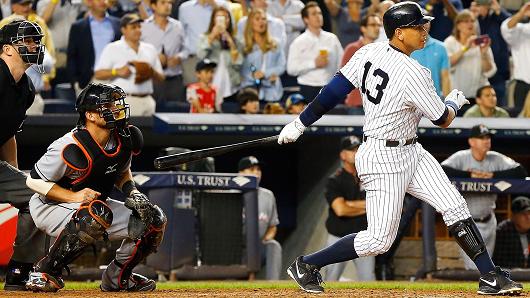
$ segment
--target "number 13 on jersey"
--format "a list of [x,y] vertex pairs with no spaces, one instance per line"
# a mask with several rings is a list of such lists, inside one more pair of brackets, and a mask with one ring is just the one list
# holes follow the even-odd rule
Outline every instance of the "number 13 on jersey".
[[366,82],[368,74],[373,64],[369,61],[367,61],[364,66],[364,71],[362,81],[361,91],[367,96],[368,100],[374,104],[379,104],[384,93],[384,90],[387,86],[389,79],[388,74],[379,68],[374,70],[371,75],[375,77],[381,77],[382,81],[375,86],[375,90],[373,90],[375,94],[375,98],[372,94],[366,87]]

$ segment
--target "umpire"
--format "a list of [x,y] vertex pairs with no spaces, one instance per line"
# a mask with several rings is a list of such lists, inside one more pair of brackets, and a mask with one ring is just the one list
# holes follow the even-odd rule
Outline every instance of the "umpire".
[[35,23],[23,20],[16,20],[0,28],[0,96],[1,100],[0,117],[3,121],[3,127],[0,132],[0,203],[9,203],[18,209],[17,234],[14,245],[14,252],[8,265],[4,290],[25,290],[25,282],[34,263],[44,255],[44,234],[37,229],[29,212],[28,203],[33,193],[26,185],[26,175],[18,169],[17,150],[15,134],[21,130],[26,114],[26,110],[32,105],[35,95],[35,88],[25,72],[30,66],[41,67],[44,55],[44,45],[40,44],[43,36],[41,28]]
[[[329,177],[326,187],[325,197],[329,205],[329,214],[326,222],[326,226],[328,233],[327,246],[331,245],[342,237],[346,235],[367,229],[367,220],[365,208],[365,193],[360,190],[360,185],[355,166],[355,156],[358,148],[361,142],[356,136],[348,136],[341,139],[340,150],[340,158],[342,167]],[[358,280],[363,281],[370,281],[375,280],[375,275],[374,271],[375,263],[375,256],[356,258],[353,262],[356,268]],[[331,281],[335,281],[339,280],[346,266],[346,262],[329,265],[326,268],[326,280]]]

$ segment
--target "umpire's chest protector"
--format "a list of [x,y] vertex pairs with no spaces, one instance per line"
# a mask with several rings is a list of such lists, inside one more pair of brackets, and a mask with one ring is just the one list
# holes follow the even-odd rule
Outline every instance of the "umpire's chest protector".
[[[117,147],[112,153],[106,152],[92,137],[86,129],[80,129],[72,134],[78,145],[70,144],[75,147],[76,152],[72,149],[67,152],[63,151],[63,159],[69,166],[83,173],[80,177],[74,180],[66,181],[61,181],[62,186],[73,191],[78,191],[88,187],[101,193],[101,199],[105,200],[108,196],[113,188],[116,181],[121,174],[131,157],[133,150],[130,146],[127,146],[129,140],[125,140],[122,136],[116,134],[118,142]],[[76,168],[69,160],[73,161],[72,159],[84,159],[86,168]]]

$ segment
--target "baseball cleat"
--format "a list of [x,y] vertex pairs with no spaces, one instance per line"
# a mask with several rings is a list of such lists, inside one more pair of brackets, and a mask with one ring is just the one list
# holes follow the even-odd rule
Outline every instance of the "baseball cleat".
[[64,287],[64,282],[61,277],[55,277],[47,273],[39,272],[31,272],[28,280],[26,283],[26,289],[36,292],[56,292],[60,289]]
[[115,292],[120,291],[137,292],[154,291],[156,287],[156,283],[155,281],[144,276],[136,273],[132,273],[129,279],[129,284],[132,285],[127,288],[118,289],[105,287],[102,283],[100,286],[100,289],[105,292]]
[[522,284],[515,282],[510,279],[510,273],[507,271],[501,269],[500,267],[496,266],[494,270],[482,275],[479,280],[479,288],[477,293],[483,295],[520,295],[523,288]]
[[320,293],[324,292],[324,288],[320,285],[323,281],[318,266],[312,265],[302,262],[302,256],[300,256],[288,267],[287,271],[288,275],[298,284],[301,289],[307,292],[312,293]]

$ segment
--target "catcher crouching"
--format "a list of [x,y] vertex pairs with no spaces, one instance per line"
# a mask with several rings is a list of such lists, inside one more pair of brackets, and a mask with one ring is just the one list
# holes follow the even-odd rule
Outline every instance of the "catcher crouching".
[[[133,268],[157,249],[162,240],[167,220],[162,210],[150,202],[146,195],[137,190],[133,181],[130,168],[132,156],[139,154],[143,144],[142,132],[136,127],[128,125],[129,113],[129,106],[125,101],[126,95],[120,87],[108,84],[89,84],[80,94],[76,102],[76,109],[79,113],[78,127],[52,143],[45,154],[38,160],[27,179],[27,185],[36,192],[30,202],[30,211],[37,227],[56,239],[47,255],[36,264],[26,285],[29,290],[48,292],[54,292],[64,287],[62,271],[83,252],[84,248],[99,240],[122,240],[121,246],[116,252],[115,258],[104,271],[100,288],[104,291],[153,291],[156,286],[155,282],[143,276],[132,272]],[[112,199],[111,191],[115,186],[127,196],[125,203]]]

